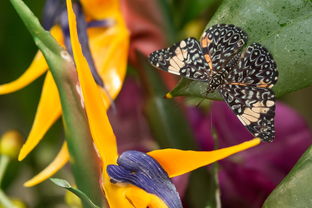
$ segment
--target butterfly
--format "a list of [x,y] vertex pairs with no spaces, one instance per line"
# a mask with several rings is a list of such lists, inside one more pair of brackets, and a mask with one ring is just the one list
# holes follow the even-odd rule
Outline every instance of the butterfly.
[[211,93],[217,91],[221,94],[225,101],[241,122],[254,136],[259,137],[264,141],[271,142],[274,140],[275,132],[274,124],[275,108],[275,95],[271,88],[277,82],[278,76],[277,65],[269,51],[258,43],[253,43],[243,50],[248,38],[246,33],[239,27],[229,24],[217,24],[207,29],[202,35],[199,42],[194,38],[190,37],[175,44],[171,47],[155,51],[149,55],[149,60],[152,65],[162,70],[194,80],[208,82],[207,93]]

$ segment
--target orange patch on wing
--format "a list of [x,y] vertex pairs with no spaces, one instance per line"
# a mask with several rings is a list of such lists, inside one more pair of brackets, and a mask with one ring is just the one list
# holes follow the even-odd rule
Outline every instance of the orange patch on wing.
[[207,54],[205,54],[204,57],[207,62],[208,63],[211,70],[212,70],[212,62],[210,56]]
[[228,84],[234,85],[247,86],[246,84],[242,83],[230,83]]
[[211,41],[212,40],[208,39],[208,37],[206,37],[202,39],[201,42],[201,46],[203,47],[207,47]]
[[270,86],[266,83],[262,81],[260,81],[258,85],[257,86],[257,87],[264,88],[266,88]]

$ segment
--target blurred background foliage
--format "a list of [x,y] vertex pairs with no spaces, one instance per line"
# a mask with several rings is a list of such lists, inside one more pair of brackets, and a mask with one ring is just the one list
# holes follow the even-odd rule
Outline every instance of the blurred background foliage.
[[[67,207],[63,205],[64,198],[64,192],[48,181],[44,182],[33,188],[24,188],[22,184],[33,175],[43,169],[52,159],[57,152],[62,143],[64,136],[60,119],[49,131],[45,138],[40,144],[40,148],[36,148],[35,151],[26,158],[25,162],[21,163],[16,162],[11,164],[2,185],[7,191],[8,195],[25,200],[30,207]],[[0,1],[0,55],[1,59],[0,72],[0,84],[14,80],[20,76],[29,65],[37,50],[32,38],[20,19],[8,1]],[[174,0],[170,1],[164,0],[158,0],[159,8],[163,16],[164,23],[166,34],[163,34],[168,44],[189,36],[199,37],[201,33],[220,4],[222,4],[222,0]],[[28,134],[32,124],[40,96],[43,80],[43,76],[25,88],[14,93],[0,96],[0,136],[9,129],[16,129],[21,132],[25,139]],[[312,86],[283,96],[280,100],[292,107],[298,112],[307,120],[310,127],[312,127]],[[41,18],[44,1],[35,1],[25,0],[25,2],[37,16]],[[71,177],[68,169],[63,169],[57,176],[64,178],[69,178]],[[131,3],[135,4],[141,1],[130,0]]]

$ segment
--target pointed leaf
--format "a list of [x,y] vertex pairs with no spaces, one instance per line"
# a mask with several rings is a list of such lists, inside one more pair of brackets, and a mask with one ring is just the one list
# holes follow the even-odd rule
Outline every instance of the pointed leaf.
[[269,196],[264,203],[263,208],[270,208],[281,207],[285,208],[302,207],[312,207],[312,199],[311,201],[312,192],[312,146],[310,146],[286,177],[282,181],[277,187]]
[[43,170],[38,174],[31,179],[24,183],[24,186],[29,187],[36,185],[46,180],[52,176],[59,170],[67,163],[69,159],[69,155],[66,142],[65,141],[60,151],[57,155],[55,159]]
[[69,183],[69,182],[63,179],[55,178],[51,178],[50,180],[56,185],[60,187],[65,188],[70,191],[82,200],[87,207],[94,208],[101,208],[92,202],[92,201],[85,193],[78,189],[72,187]]
[[63,179],[55,178],[51,178],[50,180],[56,185],[61,187],[63,188],[67,188],[65,189],[71,188],[71,186],[68,181],[67,181]]

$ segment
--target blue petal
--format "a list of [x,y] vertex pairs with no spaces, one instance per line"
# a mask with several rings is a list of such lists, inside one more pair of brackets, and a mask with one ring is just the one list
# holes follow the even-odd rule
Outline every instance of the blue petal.
[[[96,82],[99,86],[104,87],[104,85],[103,81],[97,71],[95,65],[91,52],[89,44],[89,39],[87,33],[87,23],[84,16],[81,4],[80,5],[78,2],[73,4],[73,8],[75,12],[76,16],[77,26],[79,38],[83,53],[88,63],[92,74]],[[67,16],[67,12],[68,11],[64,10],[59,19],[59,23],[62,28],[64,34],[65,44],[68,51],[72,54],[72,51],[70,42],[69,29]]]
[[129,183],[138,187],[144,190],[149,193],[154,194],[161,198],[166,204],[170,208],[182,208],[182,204],[178,193],[174,185],[171,181],[167,174],[159,164],[156,160],[144,153],[137,151],[127,151],[120,155],[117,161],[118,165],[110,165],[107,167],[107,171],[113,183]]
[[47,30],[49,30],[56,24],[61,13],[66,9],[66,5],[64,0],[46,0],[43,10],[42,23],[43,27]]
[[87,27],[90,28],[107,28],[113,26],[115,23],[116,22],[112,19],[111,19],[107,18],[109,19],[98,20],[94,20],[87,23]]
[[[89,65],[92,74],[95,81],[98,85],[102,87],[105,92],[110,100],[114,110],[114,102],[106,88],[104,83],[97,70],[92,56],[89,44],[89,39],[87,33],[87,28],[92,27],[109,27],[116,23],[111,19],[107,19],[91,21],[88,23],[86,22],[82,7],[79,2],[75,2],[73,5],[76,16],[77,26],[79,38],[83,53]],[[64,0],[47,0],[44,7],[43,22],[44,28],[48,30],[57,23],[61,26],[64,36],[64,43],[68,52],[73,56],[70,38],[68,20],[67,14],[66,5]]]

